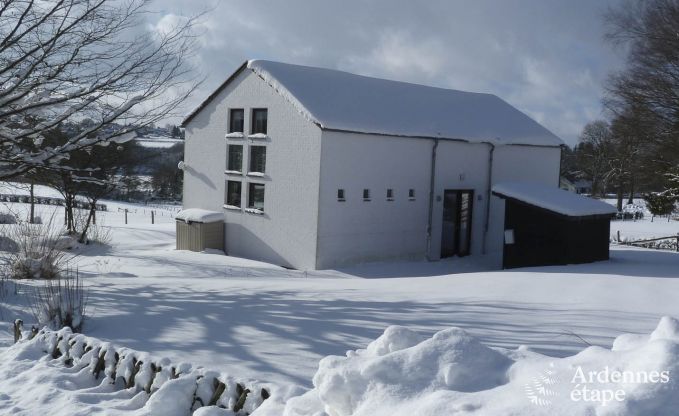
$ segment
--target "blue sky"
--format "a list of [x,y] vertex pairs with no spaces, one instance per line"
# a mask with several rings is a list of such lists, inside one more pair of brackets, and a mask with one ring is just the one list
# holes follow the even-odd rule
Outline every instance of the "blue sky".
[[555,0],[397,1],[381,0],[365,1],[285,0],[164,0],[151,5],[158,12],[149,16],[150,23],[159,27],[203,10],[209,11],[201,18],[199,47],[193,60],[194,65],[207,79],[186,105],[185,112],[193,108],[246,59],[257,58],[339,69],[361,74],[462,90],[494,93],[528,114],[572,145],[586,122],[606,116],[600,103],[606,78],[611,71],[620,69],[624,61],[622,52],[605,42],[602,15],[607,7],[617,5],[620,0]]

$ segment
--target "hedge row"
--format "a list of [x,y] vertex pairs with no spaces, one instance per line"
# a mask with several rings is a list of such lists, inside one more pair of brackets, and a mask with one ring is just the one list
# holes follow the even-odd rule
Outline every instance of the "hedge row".
[[45,353],[62,363],[65,367],[80,370],[87,368],[94,379],[105,381],[121,389],[132,389],[134,393],[146,392],[146,401],[168,381],[182,377],[190,377],[195,379],[195,383],[191,384],[192,394],[186,395],[192,398],[189,415],[202,406],[215,406],[230,410],[237,415],[249,415],[270,397],[271,385],[251,381],[243,382],[221,373],[200,368],[193,369],[191,365],[186,363],[174,365],[167,359],[155,360],[147,354],[124,348],[117,348],[109,343],[79,334],[74,334],[68,327],[55,332],[46,328],[39,331],[34,327],[29,334],[24,335],[21,321],[17,320],[14,325],[15,342],[24,342],[39,343]]

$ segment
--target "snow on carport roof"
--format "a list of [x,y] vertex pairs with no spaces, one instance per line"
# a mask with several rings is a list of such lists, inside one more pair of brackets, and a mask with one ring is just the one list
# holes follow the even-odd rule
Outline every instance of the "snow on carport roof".
[[616,213],[616,209],[611,205],[598,200],[580,195],[554,187],[538,183],[526,182],[508,182],[494,185],[492,189],[493,193],[501,197],[509,198],[524,202],[531,205],[564,215],[573,217],[599,215],[612,215]]
[[340,71],[261,60],[248,61],[247,67],[256,73],[293,104],[301,113],[324,129],[414,137],[435,137],[466,140],[472,142],[491,142],[497,144],[519,144],[549,146],[558,146],[563,144],[560,138],[532,119],[495,95],[460,91],[368,77]]

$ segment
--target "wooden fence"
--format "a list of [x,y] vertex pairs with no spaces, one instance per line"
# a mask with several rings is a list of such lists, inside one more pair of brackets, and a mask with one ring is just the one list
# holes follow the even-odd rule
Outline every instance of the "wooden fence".
[[[64,206],[64,198],[52,197],[34,196],[33,199],[35,204],[44,205]],[[0,201],[15,203],[30,203],[30,195],[4,194],[0,194]],[[75,201],[75,208],[88,209],[90,208],[89,203],[85,201]],[[104,204],[96,204],[94,208],[98,211],[107,211],[107,206]]]
[[[618,234],[618,244],[642,247],[645,248],[672,250],[679,252],[679,234],[671,236],[654,238],[650,239],[634,240],[621,241],[619,233]],[[662,242],[666,242],[666,244],[662,244]]]

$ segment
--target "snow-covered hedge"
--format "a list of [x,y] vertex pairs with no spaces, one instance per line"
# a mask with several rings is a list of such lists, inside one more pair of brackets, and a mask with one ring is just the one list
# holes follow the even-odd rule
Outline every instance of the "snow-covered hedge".
[[228,375],[202,368],[194,368],[188,363],[173,364],[167,359],[155,359],[147,354],[125,348],[118,348],[109,343],[79,334],[74,334],[68,327],[55,332],[45,328],[31,335],[25,334],[13,348],[21,348],[28,350],[37,348],[56,362],[82,377],[97,380],[110,385],[115,389],[132,391],[136,395],[129,401],[141,405],[140,414],[172,416],[190,416],[196,409],[208,407],[201,412],[195,414],[207,414],[228,416],[253,414],[276,390],[276,385],[249,380],[238,380]]

